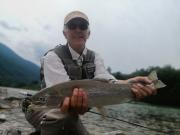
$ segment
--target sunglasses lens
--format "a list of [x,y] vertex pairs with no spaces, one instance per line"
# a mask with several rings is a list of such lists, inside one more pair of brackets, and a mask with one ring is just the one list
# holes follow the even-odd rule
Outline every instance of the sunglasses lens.
[[84,23],[83,23],[79,25],[79,28],[82,30],[86,30],[88,27],[88,25]]
[[68,29],[73,30],[77,28],[81,29],[82,30],[86,30],[88,27],[88,23],[84,20],[80,19],[82,20],[77,20],[73,19],[73,20],[67,23],[67,25]]
[[67,25],[68,29],[73,30],[77,28],[76,24],[72,23],[71,23]]

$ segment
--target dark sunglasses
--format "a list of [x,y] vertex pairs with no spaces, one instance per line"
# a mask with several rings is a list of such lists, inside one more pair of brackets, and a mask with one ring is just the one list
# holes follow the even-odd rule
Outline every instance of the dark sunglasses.
[[78,28],[82,30],[87,30],[89,25],[87,21],[83,19],[72,19],[74,20],[69,21],[66,25],[68,29],[72,30],[76,30],[74,29]]

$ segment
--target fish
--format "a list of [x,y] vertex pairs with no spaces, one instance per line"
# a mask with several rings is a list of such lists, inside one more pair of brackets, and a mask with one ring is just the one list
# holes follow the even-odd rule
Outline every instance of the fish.
[[[133,93],[132,94],[131,85],[136,82],[131,82],[127,84],[109,83],[109,80],[101,79],[85,79],[83,80],[73,80],[61,83],[59,83],[50,87],[45,88],[40,91],[34,95],[30,98],[31,104],[31,109],[50,108],[57,108],[64,98],[68,96],[70,97],[72,93],[73,88],[81,88],[85,90],[87,94],[88,98],[88,106],[91,107],[98,107],[110,105],[118,104],[130,101],[135,99],[135,97]],[[166,86],[163,82],[158,79],[156,71],[152,71],[149,75],[148,78],[152,80],[152,87],[156,88],[157,89],[162,88]]]

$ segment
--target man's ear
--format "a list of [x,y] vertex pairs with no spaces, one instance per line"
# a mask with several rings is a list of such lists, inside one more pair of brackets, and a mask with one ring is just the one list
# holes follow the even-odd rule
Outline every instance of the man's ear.
[[87,40],[89,38],[90,34],[90,29],[87,34]]
[[65,37],[66,39],[67,37],[66,32],[63,30],[63,34]]

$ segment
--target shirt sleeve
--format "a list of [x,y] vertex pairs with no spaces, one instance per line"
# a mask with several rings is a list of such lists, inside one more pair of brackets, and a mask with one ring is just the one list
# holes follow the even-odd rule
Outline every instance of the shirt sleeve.
[[95,78],[97,78],[111,80],[116,80],[116,78],[109,73],[106,69],[104,65],[104,61],[103,60],[98,53],[95,53],[95,62],[94,62],[96,66],[95,75],[94,79]]
[[68,75],[60,58],[52,51],[50,51],[47,55],[42,58],[44,66],[44,76],[45,82],[47,87],[49,87],[58,83],[65,82],[65,81],[69,81],[70,79]]

